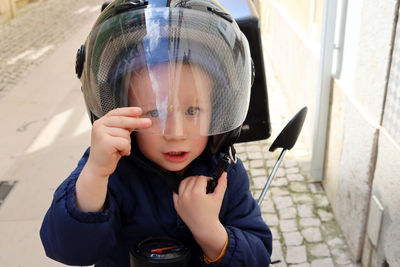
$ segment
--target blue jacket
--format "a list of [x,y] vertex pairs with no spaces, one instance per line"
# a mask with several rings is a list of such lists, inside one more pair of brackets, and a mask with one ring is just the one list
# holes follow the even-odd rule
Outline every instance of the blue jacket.
[[[55,191],[52,203],[44,219],[40,232],[41,239],[46,252],[47,256],[57,261],[70,265],[84,265],[129,267],[129,249],[137,243],[150,236],[169,236],[192,246],[192,266],[207,266],[203,259],[203,253],[195,241],[190,231],[176,213],[172,198],[172,193],[167,184],[163,175],[143,164],[146,159],[139,161],[131,157],[123,157],[119,162],[115,171],[109,179],[105,208],[103,212],[82,212],[77,209],[75,202],[75,183],[89,156],[89,148],[79,162],[77,167],[65,181]],[[261,217],[260,210],[252,196],[249,190],[249,180],[243,165],[240,160],[235,164],[231,164],[228,168],[228,184],[219,215],[220,220],[227,230],[229,240],[225,256],[216,266],[269,266],[272,247],[272,239],[270,230]],[[185,176],[196,175],[203,175],[210,176],[217,163],[218,159],[208,153],[202,153],[190,166]]]

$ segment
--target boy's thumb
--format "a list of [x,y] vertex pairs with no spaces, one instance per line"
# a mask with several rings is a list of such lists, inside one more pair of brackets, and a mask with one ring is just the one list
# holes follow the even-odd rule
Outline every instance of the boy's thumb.
[[218,183],[216,189],[215,187],[215,191],[216,195],[219,195],[222,199],[223,197],[227,187],[227,172],[223,172],[219,179],[218,178]]
[[176,205],[176,204],[178,200],[178,194],[174,192],[173,191],[173,195],[172,198],[173,196],[173,201],[175,205]]

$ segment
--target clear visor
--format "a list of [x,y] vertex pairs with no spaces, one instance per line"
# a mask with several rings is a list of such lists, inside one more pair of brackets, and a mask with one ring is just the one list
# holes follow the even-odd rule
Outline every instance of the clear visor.
[[237,26],[214,14],[185,8],[155,8],[136,10],[119,14],[108,19],[93,29],[87,43],[87,47],[85,71],[82,77],[86,102],[92,113],[99,118],[113,108],[131,106],[140,107],[143,111],[142,117],[151,118],[152,124],[151,128],[138,130],[154,134],[192,137],[214,135],[228,132],[240,126],[246,117],[249,102],[251,78],[251,62],[247,40]]
[[178,136],[190,136],[209,135],[210,131],[212,108],[211,94],[213,83],[209,76],[198,66],[194,64],[178,62],[180,63],[159,63],[147,68],[142,68],[131,73],[127,78],[129,84],[128,95],[128,105],[142,108],[142,117],[151,119],[153,125],[149,128],[137,131],[149,132],[155,134]]

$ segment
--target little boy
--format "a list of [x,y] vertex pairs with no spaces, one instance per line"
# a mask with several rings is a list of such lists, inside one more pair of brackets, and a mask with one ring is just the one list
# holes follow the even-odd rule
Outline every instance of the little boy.
[[77,167],[55,192],[53,202],[44,219],[40,234],[47,256],[69,265],[130,266],[128,250],[150,236],[166,236],[179,240],[192,249],[190,266],[201,266],[211,264],[218,266],[269,266],[271,250],[271,233],[262,219],[259,208],[250,193],[247,174],[240,160],[229,165],[218,179],[216,188],[207,193],[207,184],[225,153],[235,160],[231,150],[247,112],[251,82],[251,61],[247,41],[227,12],[218,3],[208,0],[187,1],[115,1],[108,6],[97,21],[83,49],[85,57],[79,60],[83,65],[77,68],[89,113],[93,121],[91,147],[84,154]]

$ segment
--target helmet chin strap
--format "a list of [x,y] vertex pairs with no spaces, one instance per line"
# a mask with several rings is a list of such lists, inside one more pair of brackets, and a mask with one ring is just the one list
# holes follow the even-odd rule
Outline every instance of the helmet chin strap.
[[[228,148],[223,157],[219,160],[217,165],[212,175],[212,179],[208,181],[206,189],[206,193],[213,193],[218,183],[218,180],[222,173],[227,170],[228,166],[232,163],[236,164],[237,160],[236,151],[232,143]],[[163,175],[166,179],[167,184],[172,191],[178,194],[180,182],[183,178],[176,173],[171,171],[163,172]]]
[[219,177],[221,176],[224,171],[226,171],[230,163],[232,163],[232,161],[235,165],[237,161],[236,152],[232,143],[228,148],[228,152],[227,150],[224,155],[219,161],[214,171],[212,176],[213,176],[211,180],[208,181],[207,186],[207,191],[206,189],[207,194],[209,193],[213,193],[216,186],[217,186]]

